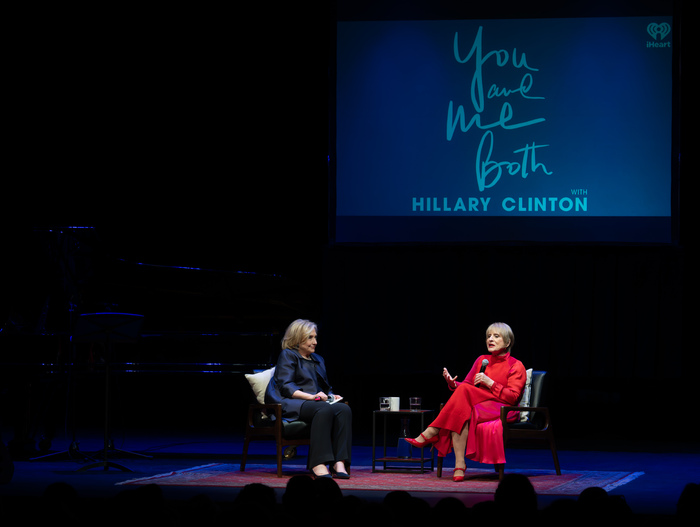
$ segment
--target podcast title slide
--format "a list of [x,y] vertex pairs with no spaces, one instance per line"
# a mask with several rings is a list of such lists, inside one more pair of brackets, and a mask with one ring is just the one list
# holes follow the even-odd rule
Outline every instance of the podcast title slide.
[[671,211],[672,42],[670,17],[455,21],[338,22],[337,42],[336,143],[336,213],[338,217],[550,217],[670,217]]

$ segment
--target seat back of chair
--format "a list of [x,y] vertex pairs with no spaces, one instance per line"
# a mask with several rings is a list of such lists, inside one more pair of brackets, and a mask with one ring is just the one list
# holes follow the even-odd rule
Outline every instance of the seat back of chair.
[[[531,385],[530,406],[537,407],[546,406],[546,387],[547,371],[533,371],[531,377]],[[543,415],[536,413],[531,413],[531,418],[535,424],[541,424],[536,421],[543,419]]]
[[536,407],[541,405],[543,401],[543,390],[544,390],[546,371],[533,371],[531,377],[531,383],[530,406]]

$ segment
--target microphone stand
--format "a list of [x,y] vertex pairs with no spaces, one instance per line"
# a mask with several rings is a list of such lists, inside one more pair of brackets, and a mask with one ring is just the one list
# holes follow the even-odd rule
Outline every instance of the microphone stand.
[[[79,444],[76,438],[76,427],[75,414],[76,414],[74,374],[75,374],[76,351],[75,344],[71,335],[70,342],[70,355],[67,366],[67,379],[66,410],[70,415],[70,425],[72,436],[71,442],[67,450],[55,452],[32,458],[28,461],[47,460],[54,457],[67,455],[70,459],[79,458],[83,460],[95,461],[95,459],[80,451]],[[73,328],[75,304],[71,302],[68,309],[70,318],[69,323],[69,327]]]
[[110,433],[110,381],[111,373],[110,368],[116,342],[134,343],[138,340],[143,319],[142,315],[119,313],[95,313],[81,315],[76,326],[76,340],[84,342],[103,342],[106,346],[105,369],[105,399],[104,422],[104,442],[102,456],[102,461],[96,461],[77,470],[84,471],[94,468],[101,467],[105,469],[114,468],[124,471],[133,472],[129,468],[108,459],[111,452],[121,452],[147,458],[152,457],[145,455],[114,448]]

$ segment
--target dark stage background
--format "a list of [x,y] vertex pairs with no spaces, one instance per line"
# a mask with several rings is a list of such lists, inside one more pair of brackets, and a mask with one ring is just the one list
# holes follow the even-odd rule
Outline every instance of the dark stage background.
[[[69,410],[64,376],[49,373],[39,364],[67,358],[71,320],[79,313],[110,309],[146,315],[141,342],[117,348],[123,360],[160,364],[218,363],[224,373],[183,372],[183,366],[152,366],[139,373],[120,374],[115,387],[118,426],[213,426],[236,433],[250,395],[242,373],[275,361],[280,334],[294,317],[311,318],[320,324],[319,352],[327,360],[333,384],[354,406],[357,438],[367,437],[378,396],[423,396],[426,406],[435,407],[449,395],[440,374],[443,366],[462,378],[482,349],[487,324],[500,319],[512,325],[516,338],[514,353],[526,366],[551,372],[550,404],[560,439],[691,441],[682,426],[660,427],[656,421],[681,423],[687,411],[677,401],[693,401],[695,379],[684,302],[691,298],[690,279],[694,265],[687,220],[681,222],[679,243],[667,246],[535,244],[493,245],[340,246],[329,243],[328,99],[329,45],[333,9],[279,4],[216,13],[183,11],[22,13],[17,19],[11,87],[12,132],[7,149],[14,161],[5,176],[2,320],[3,421],[34,440],[62,425]],[[89,373],[100,352],[79,346],[78,421],[100,421],[101,377]]]

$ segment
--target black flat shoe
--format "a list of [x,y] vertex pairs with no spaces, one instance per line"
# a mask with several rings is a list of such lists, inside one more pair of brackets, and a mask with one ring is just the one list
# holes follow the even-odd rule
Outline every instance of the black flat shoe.
[[337,471],[332,468],[330,469],[332,477],[336,479],[350,479],[350,475],[348,473],[344,472]]
[[321,475],[317,475],[314,471],[310,469],[309,471],[312,478],[316,479],[321,478],[332,478],[331,474],[329,473]]

